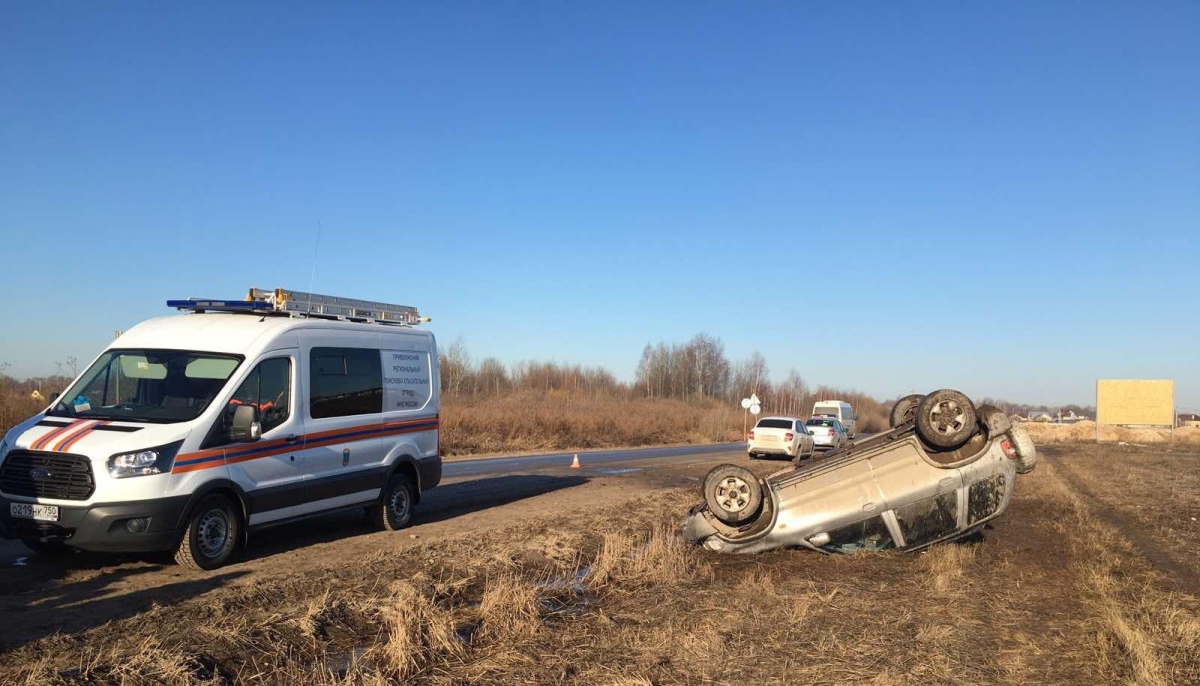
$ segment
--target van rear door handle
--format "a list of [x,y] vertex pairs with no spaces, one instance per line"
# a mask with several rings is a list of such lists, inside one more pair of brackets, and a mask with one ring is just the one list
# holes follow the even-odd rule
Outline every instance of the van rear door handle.
[[286,443],[291,444],[297,443],[300,439],[300,435],[290,435],[285,438]]

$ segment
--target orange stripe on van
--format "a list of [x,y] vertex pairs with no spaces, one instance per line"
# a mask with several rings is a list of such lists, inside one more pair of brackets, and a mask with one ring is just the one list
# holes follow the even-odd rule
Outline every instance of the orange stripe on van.
[[76,433],[71,437],[59,443],[55,450],[62,452],[66,452],[74,445],[83,438],[99,428],[112,423],[106,420],[95,423],[84,430]]
[[[437,430],[440,425],[439,416],[377,424],[373,423],[340,428],[301,436],[300,440],[289,443],[283,438],[255,444],[242,444],[177,455],[172,473],[184,473],[257,459],[305,449],[338,443],[344,440],[348,442],[411,432]],[[346,435],[360,432],[372,432],[362,439]],[[234,455],[223,459],[216,459],[228,454]]]
[[69,424],[65,425],[49,431],[31,444],[31,449],[36,450],[41,450],[45,445],[56,437],[73,428],[85,420],[74,420]]
[[100,423],[99,420],[91,420],[75,426],[72,430],[61,435],[53,446],[48,446],[46,450],[55,451],[61,451],[66,444],[73,443],[76,438],[84,435]]

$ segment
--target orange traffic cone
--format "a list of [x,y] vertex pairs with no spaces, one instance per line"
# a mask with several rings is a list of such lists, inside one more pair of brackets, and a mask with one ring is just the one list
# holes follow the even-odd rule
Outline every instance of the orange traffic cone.
[[578,454],[574,454],[572,464],[569,466],[574,469],[578,469],[581,468]]

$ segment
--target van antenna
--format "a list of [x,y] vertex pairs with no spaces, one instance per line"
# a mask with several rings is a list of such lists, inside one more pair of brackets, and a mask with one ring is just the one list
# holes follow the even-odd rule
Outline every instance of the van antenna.
[[318,231],[314,247],[314,253],[311,273],[310,278],[310,286],[308,292],[308,302],[309,310],[311,313],[311,307],[312,295],[315,285],[315,277],[320,238],[322,230],[322,224],[320,219],[318,219]]

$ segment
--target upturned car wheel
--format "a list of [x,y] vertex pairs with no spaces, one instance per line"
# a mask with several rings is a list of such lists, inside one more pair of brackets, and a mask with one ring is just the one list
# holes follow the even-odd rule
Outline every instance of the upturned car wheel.
[[917,409],[916,418],[917,431],[926,442],[938,448],[953,449],[965,443],[977,430],[977,417],[975,407],[965,394],[951,389],[943,389],[931,393],[923,399]]
[[377,528],[388,531],[395,531],[406,527],[411,523],[416,499],[416,490],[411,480],[405,474],[394,474],[381,496],[381,502],[370,509],[370,515]]
[[1019,426],[1012,426],[1007,433],[1017,454],[1017,473],[1026,474],[1035,470],[1038,460],[1037,451],[1032,439],[1024,428]]
[[734,465],[720,465],[709,472],[704,481],[704,495],[709,508],[720,521],[731,526],[737,526],[753,520],[761,510],[763,496],[761,483],[750,470]]
[[1007,432],[1011,426],[1011,422],[1003,411],[991,405],[984,404],[976,408],[977,413],[980,424],[987,429],[988,436],[996,436]]
[[915,418],[918,406],[925,396],[921,394],[912,394],[902,398],[895,403],[890,414],[890,426],[894,428]]
[[206,497],[192,512],[183,536],[175,552],[174,558],[178,564],[195,569],[209,570],[222,566],[235,551],[241,535],[241,522],[239,514],[227,497],[218,494]]

